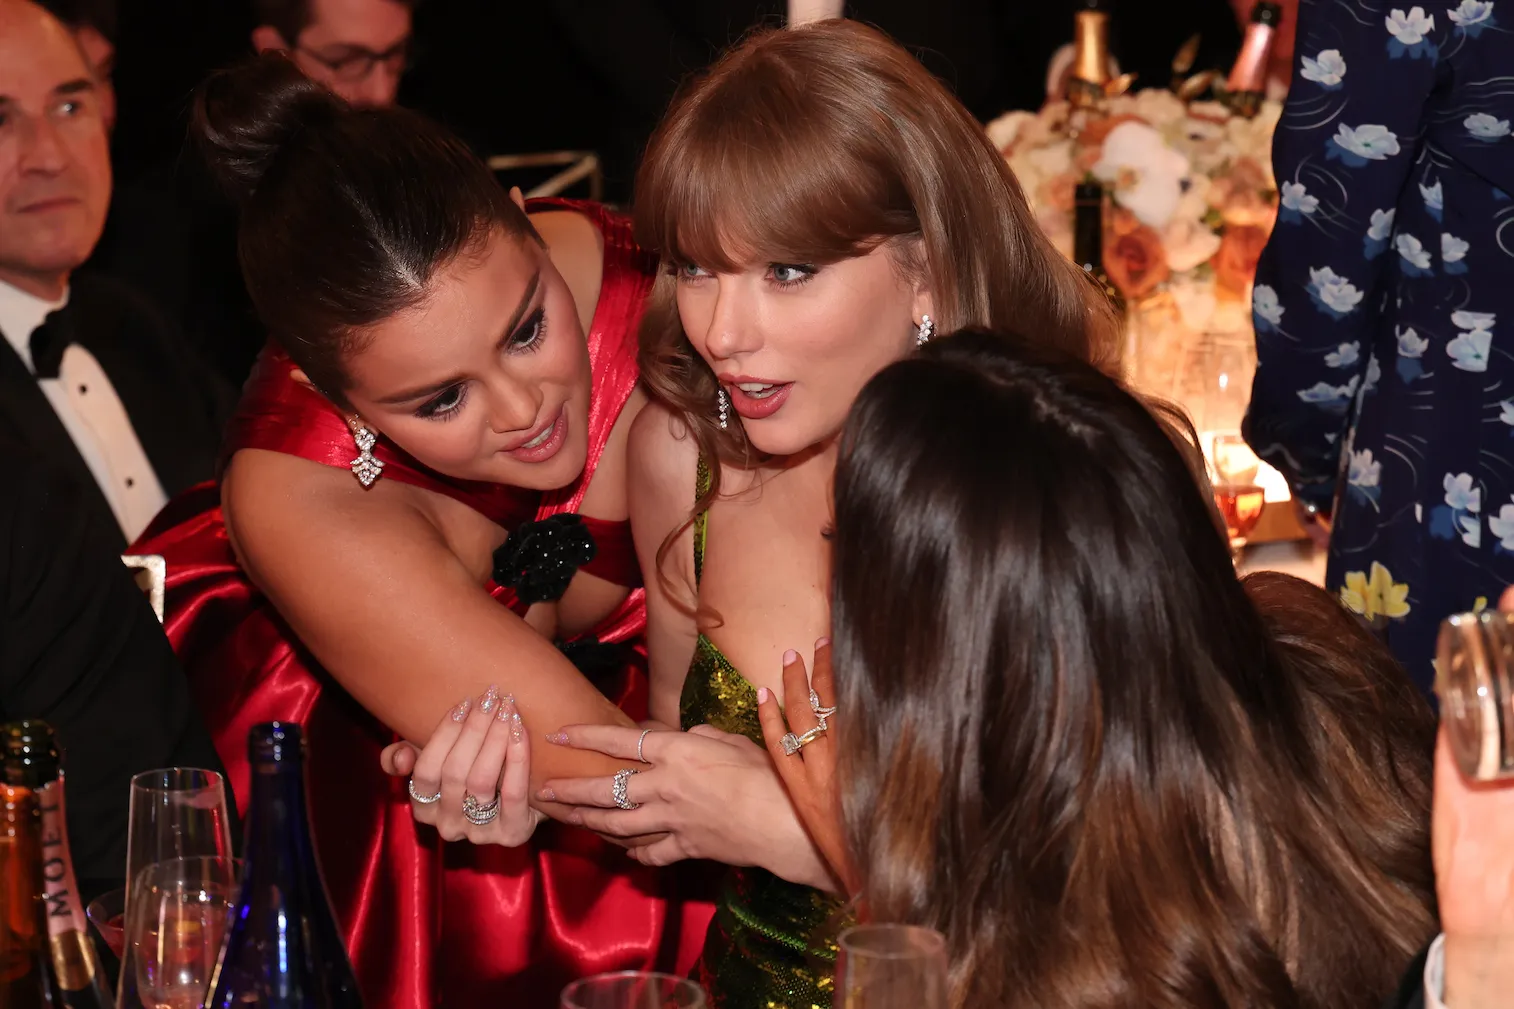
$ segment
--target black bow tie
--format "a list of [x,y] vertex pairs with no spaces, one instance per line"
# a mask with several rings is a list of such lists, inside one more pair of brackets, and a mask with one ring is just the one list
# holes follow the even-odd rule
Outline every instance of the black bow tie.
[[66,348],[73,342],[60,309],[49,314],[42,323],[30,336],[29,344],[34,373],[39,380],[57,378]]

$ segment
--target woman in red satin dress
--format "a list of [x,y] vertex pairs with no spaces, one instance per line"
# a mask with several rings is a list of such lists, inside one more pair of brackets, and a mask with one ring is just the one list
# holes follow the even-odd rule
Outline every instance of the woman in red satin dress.
[[[378,753],[398,735],[423,742],[447,709],[492,725],[491,711],[520,714],[529,737],[582,721],[629,725],[646,714],[641,583],[625,519],[625,432],[643,401],[636,389],[636,328],[656,264],[632,243],[628,222],[596,205],[508,200],[483,165],[446,132],[403,110],[351,110],[277,58],[214,77],[197,99],[195,134],[230,192],[244,201],[239,248],[250,294],[273,338],[248,384],[226,443],[222,478],[175,501],[133,549],[165,556],[168,567],[167,627],[242,804],[248,795],[247,728],[279,718],[305,723],[310,750],[310,797],[317,850],[367,1005],[387,1009],[420,1009],[507,997],[513,1005],[549,1004],[572,977],[619,968],[686,969],[696,955],[710,907],[677,898],[677,877],[639,866],[618,849],[583,831],[545,827],[528,847],[499,847],[505,820],[446,833],[492,844],[442,846],[437,832],[414,821],[404,781],[383,775]],[[612,773],[620,764],[603,756],[541,745],[532,761],[535,776]],[[462,783],[445,778],[439,809],[460,804]]]

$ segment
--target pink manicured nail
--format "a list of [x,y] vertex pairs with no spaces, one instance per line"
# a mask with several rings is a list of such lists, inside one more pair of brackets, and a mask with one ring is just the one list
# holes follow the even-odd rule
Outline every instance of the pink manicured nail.
[[557,745],[566,745],[569,741],[567,734],[563,732],[550,734],[545,737],[547,742]]
[[499,721],[508,723],[510,721],[515,709],[515,701],[512,695],[507,695],[500,699],[500,703],[495,715]]
[[764,704],[768,702],[770,695],[770,691],[765,687],[760,687],[757,691],[757,699],[759,704]]
[[538,794],[538,798],[542,801],[556,801],[556,794],[554,790],[550,788],[542,788]]
[[819,650],[830,645],[832,640],[828,637],[823,637],[817,641],[814,649]]
[[480,698],[480,710],[487,715],[494,712],[499,702],[499,693],[497,685],[491,684],[486,691]]
[[471,698],[466,698],[451,710],[451,717],[454,722],[462,722],[467,716],[471,708],[473,703]]
[[798,654],[795,650],[791,649],[785,652],[782,660],[785,667],[789,666],[798,661]]

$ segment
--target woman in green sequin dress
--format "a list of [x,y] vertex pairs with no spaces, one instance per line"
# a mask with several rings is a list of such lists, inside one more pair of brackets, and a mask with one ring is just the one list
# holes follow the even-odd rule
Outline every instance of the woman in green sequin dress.
[[[1088,357],[1115,325],[1094,288],[1044,239],[1009,170],[976,121],[910,54],[874,29],[839,20],[750,37],[678,98],[651,142],[636,184],[637,239],[664,260],[642,329],[642,372],[654,400],[631,434],[630,511],[647,587],[653,718],[699,732],[646,740],[649,767],[628,781],[628,798],[643,808],[584,821],[619,834],[671,828],[673,836],[637,852],[648,862],[699,854],[733,863],[696,972],[718,1006],[745,1009],[805,1009],[830,1005],[836,936],[847,917],[843,903],[810,883],[832,885],[805,834],[776,838],[780,824],[795,824],[792,808],[755,780],[776,777],[760,743],[756,690],[779,690],[784,653],[826,635],[829,498],[835,436],[867,378],[928,340],[934,331],[978,323],[1020,328]],[[719,744],[758,758],[749,764],[710,757]],[[712,842],[711,820],[723,822],[727,837]]]

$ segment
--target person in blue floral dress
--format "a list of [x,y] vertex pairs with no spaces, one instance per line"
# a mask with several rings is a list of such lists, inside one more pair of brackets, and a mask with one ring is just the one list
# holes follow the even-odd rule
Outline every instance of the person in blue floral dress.
[[1302,0],[1299,16],[1296,66],[1272,152],[1280,199],[1278,221],[1259,265],[1252,299],[1259,363],[1245,432],[1253,449],[1286,474],[1299,501],[1334,517],[1327,582],[1347,606],[1371,620],[1422,687],[1431,687],[1437,626],[1444,616],[1494,603],[1514,576],[1514,199],[1514,0],[1450,0],[1421,6],[1371,0]]

